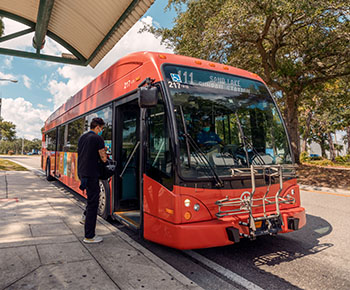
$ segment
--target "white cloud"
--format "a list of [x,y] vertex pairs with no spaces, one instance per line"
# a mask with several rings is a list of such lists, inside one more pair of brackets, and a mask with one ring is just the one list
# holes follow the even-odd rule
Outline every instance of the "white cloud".
[[[26,48],[31,47],[32,39],[34,35],[34,32],[31,33],[17,38],[16,38],[6,41],[2,43],[2,47],[4,47],[16,49],[22,49]],[[28,28],[29,27],[25,25],[13,20],[7,18],[3,18],[4,27],[5,27],[4,31],[4,35],[8,35],[12,33],[20,31]]]
[[31,80],[28,76],[24,75],[22,75],[24,86],[29,89],[31,88]]
[[57,70],[58,74],[68,81],[58,81],[55,79],[50,79],[48,88],[53,97],[54,107],[57,108],[71,96],[75,94],[92,80],[104,71],[122,57],[130,53],[140,51],[173,52],[160,43],[160,40],[158,39],[152,34],[148,32],[139,33],[139,30],[144,27],[144,24],[153,25],[153,18],[149,16],[143,18],[134,25],[94,69],[90,67],[84,67],[69,65],[65,65]]
[[51,111],[47,109],[39,108],[34,108],[33,104],[21,98],[11,99],[13,98],[4,98],[2,101],[2,108],[1,113],[3,118],[7,121],[13,122],[16,126],[17,137],[24,137],[30,140],[34,138],[41,138],[41,129],[43,126],[45,121],[51,113]]
[[[32,41],[34,36],[34,32],[6,41],[2,43],[2,47],[23,50],[27,51],[34,52],[35,50],[32,45]],[[45,54],[59,56],[63,53],[69,52],[62,46],[48,37],[45,38],[45,43],[44,47],[41,51],[42,54]],[[17,32],[29,28],[29,27],[21,23],[12,20],[7,18],[3,18],[4,26],[5,26],[4,35],[8,35],[12,33]],[[43,63],[48,64],[46,63],[53,64],[49,62],[45,62]]]
[[13,56],[9,56],[5,58],[4,61],[4,65],[3,67],[7,69],[11,69],[12,67]]

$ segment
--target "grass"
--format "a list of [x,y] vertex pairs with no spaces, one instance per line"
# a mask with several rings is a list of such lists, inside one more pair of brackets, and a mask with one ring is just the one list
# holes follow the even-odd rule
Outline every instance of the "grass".
[[314,166],[319,166],[329,168],[350,168],[350,163],[348,162],[344,162],[340,163],[336,162],[331,162],[333,161],[325,159],[323,160],[314,160],[306,161],[302,162],[302,164]]
[[22,166],[17,164],[17,163],[7,160],[3,159],[0,158],[0,171],[29,171],[24,167]]

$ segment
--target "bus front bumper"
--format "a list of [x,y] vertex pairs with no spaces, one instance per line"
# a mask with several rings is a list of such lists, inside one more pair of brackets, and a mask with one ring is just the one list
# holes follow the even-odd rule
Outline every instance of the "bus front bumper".
[[[240,222],[247,221],[248,216],[241,216],[223,220],[216,219],[207,221],[183,224],[173,224],[148,214],[144,212],[144,238],[151,241],[181,250],[190,249],[208,248],[213,247],[231,245],[238,241],[237,238],[237,234],[233,236],[228,229],[235,228],[234,232],[238,233],[240,238],[249,234],[249,230],[247,226],[242,225]],[[281,210],[281,215],[282,221],[281,228],[277,233],[285,233],[300,229],[306,224],[306,219],[305,208],[299,207],[295,208]]]

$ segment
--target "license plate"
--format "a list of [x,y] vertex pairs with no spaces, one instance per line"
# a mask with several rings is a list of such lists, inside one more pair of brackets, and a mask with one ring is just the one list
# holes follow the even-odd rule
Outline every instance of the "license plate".
[[255,223],[255,227],[258,228],[260,228],[262,225],[262,221],[256,221]]

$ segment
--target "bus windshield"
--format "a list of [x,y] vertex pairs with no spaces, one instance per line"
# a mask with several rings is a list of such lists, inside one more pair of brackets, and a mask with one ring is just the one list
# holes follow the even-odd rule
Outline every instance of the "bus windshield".
[[180,148],[180,174],[185,178],[211,177],[218,176],[231,176],[233,168],[246,168],[252,165],[292,164],[292,160],[287,136],[279,113],[273,100],[264,84],[260,82],[236,76],[212,71],[172,65],[165,65],[163,69],[175,112]]

